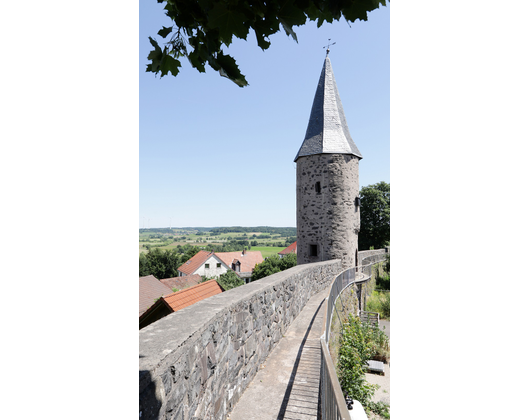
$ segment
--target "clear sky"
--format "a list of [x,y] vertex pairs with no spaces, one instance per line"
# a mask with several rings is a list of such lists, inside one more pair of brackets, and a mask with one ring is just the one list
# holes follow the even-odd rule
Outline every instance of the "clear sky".
[[184,57],[178,77],[170,75],[161,78],[145,71],[150,45],[148,36],[157,37],[158,30],[171,24],[158,3],[143,0],[140,4],[139,75],[139,227],[232,226],[296,226],[295,156],[303,141],[315,92],[325,56],[325,47],[329,39],[336,44],[331,47],[330,58],[352,138],[363,155],[360,165],[360,185],[364,186],[382,181],[390,182],[390,48],[390,11],[388,5],[370,13],[367,22],[356,22],[350,26],[344,21],[324,25],[319,29],[314,21],[296,29],[298,43],[283,32],[272,35],[269,50],[261,51],[252,32],[246,41],[236,39],[229,49],[249,83],[247,87],[241,88],[208,67],[206,73],[198,73]]

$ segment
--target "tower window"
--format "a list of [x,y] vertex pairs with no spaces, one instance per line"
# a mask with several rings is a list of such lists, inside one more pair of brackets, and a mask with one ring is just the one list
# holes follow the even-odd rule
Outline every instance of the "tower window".
[[316,182],[315,187],[316,193],[319,194],[321,193],[321,186],[320,182]]
[[318,250],[317,245],[313,244],[311,245],[309,245],[309,256],[314,257],[316,257],[318,254]]

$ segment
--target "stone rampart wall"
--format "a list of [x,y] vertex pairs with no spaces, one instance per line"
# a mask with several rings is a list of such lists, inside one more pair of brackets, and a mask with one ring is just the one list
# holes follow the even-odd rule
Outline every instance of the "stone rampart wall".
[[370,263],[379,261],[383,261],[386,255],[390,253],[390,248],[382,248],[384,249],[359,251],[358,253],[360,264],[361,265],[369,264]]
[[225,419],[257,372],[260,366],[281,338],[289,326],[312,296],[330,285],[342,267],[340,259],[301,265],[206,299],[170,315],[139,331],[140,419]]

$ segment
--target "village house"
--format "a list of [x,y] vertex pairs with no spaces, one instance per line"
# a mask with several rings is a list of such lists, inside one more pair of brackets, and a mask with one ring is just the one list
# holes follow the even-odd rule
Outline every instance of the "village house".
[[250,280],[254,266],[264,261],[260,251],[245,251],[247,250],[232,252],[211,252],[202,250],[178,268],[179,276],[191,275],[196,274],[210,278],[214,277],[218,278],[222,274],[230,270],[234,271],[238,276],[244,279],[247,284]]
[[282,258],[286,255],[292,253],[296,254],[297,252],[297,243],[296,241],[290,245],[289,246],[278,253],[279,257]]

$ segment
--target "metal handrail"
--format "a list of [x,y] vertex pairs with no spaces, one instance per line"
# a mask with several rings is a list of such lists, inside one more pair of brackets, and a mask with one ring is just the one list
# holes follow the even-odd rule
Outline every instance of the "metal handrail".
[[344,289],[354,283],[363,283],[371,278],[371,269],[373,265],[382,261],[375,261],[365,265],[350,268],[338,274],[329,289],[328,297],[325,300],[323,313],[327,315],[324,321],[320,340],[321,346],[321,373],[320,384],[321,406],[321,416],[322,420],[349,420],[350,416],[330,353],[328,347],[332,313],[335,307],[336,301]]
[[331,285],[330,290],[324,304],[325,306],[323,311],[326,316],[323,325],[322,333],[320,341],[321,345],[321,379],[320,383],[321,405],[321,418],[324,420],[349,420],[350,416],[329,350],[328,346],[329,338],[330,322],[336,301],[341,291],[355,281],[356,267],[341,272],[335,279]]

